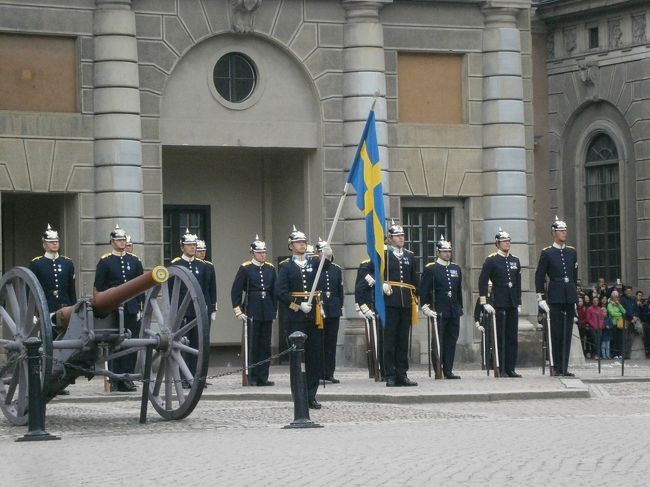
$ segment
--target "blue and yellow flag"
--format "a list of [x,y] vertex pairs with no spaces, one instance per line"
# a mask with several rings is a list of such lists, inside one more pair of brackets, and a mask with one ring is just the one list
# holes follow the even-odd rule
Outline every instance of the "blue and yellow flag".
[[384,243],[385,239],[385,218],[381,170],[375,124],[375,114],[372,109],[368,116],[364,129],[347,182],[353,186],[357,193],[356,204],[365,216],[367,248],[368,255],[374,266],[375,274],[375,308],[382,320],[382,324],[386,322],[384,299],[382,288],[385,265]]

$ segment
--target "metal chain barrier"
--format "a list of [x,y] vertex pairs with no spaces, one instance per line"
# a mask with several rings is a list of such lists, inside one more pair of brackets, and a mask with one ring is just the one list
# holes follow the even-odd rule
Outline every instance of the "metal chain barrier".
[[[147,380],[142,378],[140,374],[115,374],[108,371],[100,371],[100,373],[95,369],[91,369],[67,362],[62,361],[50,356],[42,354],[41,359],[49,358],[54,363],[61,365],[65,368],[69,368],[80,372],[85,375],[106,375],[110,378],[118,380],[130,380],[134,382],[155,382],[155,378]],[[293,345],[285,350],[258,362],[250,365],[246,368],[242,367],[217,374],[209,376],[198,377],[194,377],[193,380],[203,379],[204,380],[210,380],[240,373],[247,369],[251,369],[257,367],[288,354],[295,350],[295,346]],[[170,382],[187,382],[187,379],[173,380]]]

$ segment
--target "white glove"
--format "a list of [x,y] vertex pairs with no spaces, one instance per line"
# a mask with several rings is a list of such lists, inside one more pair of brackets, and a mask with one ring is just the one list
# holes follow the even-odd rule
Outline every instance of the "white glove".
[[370,274],[367,274],[365,277],[366,282],[367,282],[370,287],[373,287],[376,281],[375,280]]
[[431,318],[435,318],[436,316],[436,312],[430,308],[431,307],[427,304],[424,304],[421,309],[424,315]]
[[325,320],[326,316],[323,306],[320,306],[320,313],[323,319],[324,318]]
[[301,302],[300,305],[300,309],[304,314],[308,314],[312,309],[312,305],[306,302]]
[[476,329],[481,332],[483,333],[485,330],[485,328],[479,323],[481,322],[475,322]]
[[211,320],[211,321],[215,321],[216,319],[216,311],[213,311],[210,316]]
[[366,304],[362,304],[360,307],[360,311],[362,314],[364,318],[366,318],[370,319],[374,318],[374,314]]
[[488,313],[490,314],[494,314],[495,312],[495,310],[492,305],[491,305],[487,303],[483,305],[484,310]]
[[382,287],[383,293],[389,296],[393,293],[391,285],[387,283],[383,283]]
[[218,303],[215,303],[215,311],[218,311]]
[[332,258],[333,252],[329,244],[328,244],[323,247],[322,247],[321,251],[323,256],[324,257],[328,259]]
[[541,300],[539,301],[538,302],[538,307],[542,310],[547,313],[550,313],[550,309],[546,301],[545,300]]
[[521,314],[522,310],[522,305],[518,305],[517,310],[518,310],[518,314]]
[[142,315],[141,311],[138,311],[136,315],[136,320],[139,321],[141,320],[142,316]]

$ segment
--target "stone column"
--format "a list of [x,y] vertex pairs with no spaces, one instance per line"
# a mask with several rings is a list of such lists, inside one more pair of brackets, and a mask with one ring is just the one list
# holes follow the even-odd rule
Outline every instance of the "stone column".
[[[385,61],[383,43],[383,28],[379,20],[379,11],[383,5],[392,3],[392,0],[342,0],[342,4],[346,11],[346,23],[344,27],[343,87],[344,105],[343,140],[345,161],[352,163],[375,93],[379,94],[375,106],[377,137],[382,168],[384,193],[388,192],[387,170],[389,166],[387,145]],[[348,197],[342,213],[343,233],[344,241],[342,265],[346,271],[345,283],[346,287],[345,312],[346,320],[343,319],[345,364],[363,366],[366,362],[363,323],[357,316],[354,310],[354,277],[360,261],[367,258],[365,231],[365,221],[362,214],[355,204],[355,196]]]
[[96,0],[96,9],[94,19],[94,105],[95,119],[94,123],[95,197],[95,220],[94,237],[97,244],[105,248],[111,230],[117,223],[130,234],[136,244],[144,241],[143,221],[141,129],[138,62],[136,36],[135,15],[131,8],[131,0]]
[[483,161],[483,240],[487,252],[494,252],[494,237],[500,226],[512,235],[512,253],[522,261],[522,286],[525,292],[522,301],[530,306],[532,294],[530,290],[530,255],[532,243],[529,237],[529,221],[531,217],[528,206],[526,176],[526,152],[520,31],[517,25],[517,16],[520,10],[510,6],[502,7],[498,1],[488,2],[483,9],[485,19],[485,28],[483,36]]

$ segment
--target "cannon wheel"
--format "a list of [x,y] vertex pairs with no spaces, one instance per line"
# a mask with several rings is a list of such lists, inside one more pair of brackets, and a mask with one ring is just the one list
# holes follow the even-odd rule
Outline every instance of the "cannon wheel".
[[44,398],[51,380],[52,366],[52,332],[49,312],[45,295],[35,275],[26,267],[15,267],[0,277],[0,348],[5,354],[6,360],[0,366],[0,408],[7,419],[14,425],[26,425],[28,420],[28,382],[27,378],[28,368],[24,340],[34,335],[42,340],[41,350],[44,358],[41,363],[41,384]]
[[[158,413],[166,420],[176,420],[185,418],[191,413],[198,403],[202,394],[208,369],[209,351],[209,319],[204,297],[200,285],[194,276],[187,268],[172,266],[168,268],[170,276],[169,280],[151,289],[147,294],[142,322],[141,338],[159,337],[160,345],[153,353],[151,382],[149,383],[150,401]],[[191,373],[188,366],[188,355],[196,356],[196,374]],[[195,318],[190,320],[184,320],[187,311],[193,309]],[[195,331],[199,342],[195,344],[190,343],[190,337]],[[141,351],[140,364],[144,363],[144,351]],[[189,389],[184,389],[183,385],[190,385]]]

